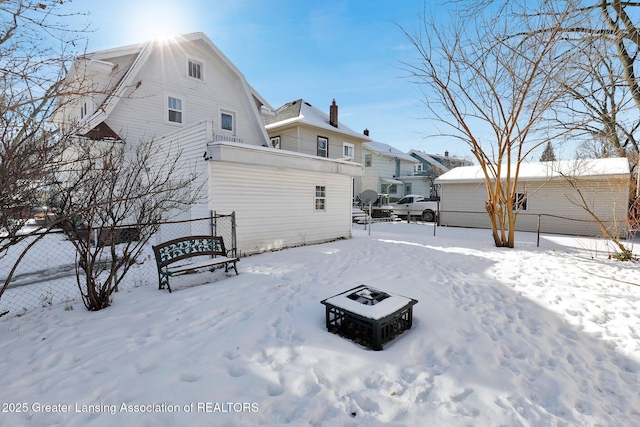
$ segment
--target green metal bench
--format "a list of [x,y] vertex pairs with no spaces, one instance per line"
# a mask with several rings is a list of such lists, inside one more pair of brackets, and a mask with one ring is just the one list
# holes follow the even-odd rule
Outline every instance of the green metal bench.
[[[193,270],[206,267],[214,267],[220,265],[224,265],[227,273],[230,265],[238,275],[236,263],[240,259],[236,257],[229,257],[224,245],[223,237],[218,236],[186,236],[165,242],[153,247],[157,265],[159,277],[159,289],[163,289],[166,284],[170,293],[169,277],[178,273],[182,273]],[[195,262],[183,262],[194,257],[203,257],[208,255],[210,258]]]

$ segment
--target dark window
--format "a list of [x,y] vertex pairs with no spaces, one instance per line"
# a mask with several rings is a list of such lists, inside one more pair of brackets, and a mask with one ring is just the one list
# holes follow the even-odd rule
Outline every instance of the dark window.
[[319,136],[317,138],[317,155],[321,157],[328,157],[328,138],[327,138]]
[[191,77],[202,80],[202,64],[198,62],[189,59],[188,64],[188,75]]
[[516,194],[513,205],[513,210],[516,211],[522,210],[523,211],[527,210],[527,201],[526,194],[522,193],[516,193]]
[[182,123],[182,99],[169,96],[168,99],[168,121],[176,123]]

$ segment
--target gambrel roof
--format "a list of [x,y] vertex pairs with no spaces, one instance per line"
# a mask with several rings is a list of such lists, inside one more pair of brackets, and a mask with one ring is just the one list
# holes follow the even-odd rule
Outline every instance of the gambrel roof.
[[[112,62],[116,58],[132,58],[124,61],[124,70],[120,70],[121,76],[118,81],[111,82],[109,87],[100,89],[108,94],[95,111],[87,118],[80,123],[85,132],[90,132],[103,123],[119,102],[124,96],[126,90],[138,86],[140,82],[137,78],[154,49],[163,45],[199,41],[203,42],[213,56],[218,58],[223,65],[238,79],[247,98],[252,100],[256,107],[252,112],[258,122],[262,123],[259,112],[272,112],[273,109],[262,96],[249,85],[241,72],[211,41],[204,33],[196,32],[167,39],[157,40],[89,53],[75,59],[73,69],[66,78],[67,82],[72,82],[77,77],[78,71],[88,66],[92,66],[97,69],[110,70],[117,65]],[[54,121],[59,122],[63,121],[54,117]]]

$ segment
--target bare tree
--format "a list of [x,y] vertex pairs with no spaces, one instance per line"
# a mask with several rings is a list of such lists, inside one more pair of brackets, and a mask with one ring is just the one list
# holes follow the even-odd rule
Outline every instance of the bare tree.
[[[604,202],[595,198],[592,193],[593,188],[590,189],[580,177],[589,167],[588,161],[576,160],[572,170],[564,170],[557,169],[556,172],[566,181],[574,193],[564,194],[568,201],[586,212],[601,230],[603,238],[612,243],[618,250],[612,257],[621,260],[633,260],[632,252],[623,242],[631,225],[628,207],[629,194],[627,190],[620,192],[619,185],[610,181],[597,184],[604,187],[610,195],[611,199]],[[620,212],[621,207],[624,212],[624,219],[615,214]],[[601,219],[606,216],[612,219],[607,220]]]
[[[53,223],[46,224],[42,229],[32,228],[30,232],[25,232],[23,226],[26,220],[21,213],[29,208],[49,203],[48,191],[55,168],[55,160],[60,153],[61,144],[69,136],[60,133],[48,120],[61,105],[56,101],[62,89],[62,80],[65,74],[65,64],[74,56],[86,33],[87,28],[71,29],[60,23],[70,16],[60,11],[66,1],[54,0],[2,0],[0,4],[0,261],[9,248],[27,239],[31,240],[18,259],[18,263],[27,251]],[[9,272],[8,277],[0,287],[0,298],[7,287],[17,264]]]
[[92,311],[108,307],[111,303],[113,294],[153,234],[158,231],[160,224],[179,212],[186,209],[199,198],[199,189],[193,189],[194,173],[185,165],[180,162],[180,155],[167,155],[149,140],[136,144],[79,139],[68,150],[56,191],[62,217],[66,218],[63,229],[77,250],[77,281],[85,306]]
[[[429,21],[425,15],[421,16],[419,29],[414,34],[402,29],[420,56],[416,64],[404,63],[412,79],[421,89],[426,106],[435,119],[447,126],[451,132],[444,132],[467,143],[481,167],[487,190],[486,209],[491,223],[495,246],[513,247],[517,214],[516,201],[520,166],[527,156],[543,144],[558,136],[550,135],[545,120],[572,82],[568,81],[562,63],[556,64],[559,57],[567,58],[571,53],[561,49],[561,21],[557,15],[539,16],[537,21],[523,21],[519,29],[523,37],[508,37],[515,30],[509,26],[509,14],[504,10],[490,16],[480,13],[470,16],[463,13],[456,13],[448,27],[441,20],[437,22]],[[541,28],[550,28],[550,31],[536,31]]]

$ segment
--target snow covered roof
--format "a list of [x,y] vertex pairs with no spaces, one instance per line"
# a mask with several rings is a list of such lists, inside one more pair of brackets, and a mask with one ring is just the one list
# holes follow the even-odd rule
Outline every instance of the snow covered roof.
[[[88,61],[102,64],[103,67],[114,66],[106,60],[129,55],[135,55],[135,59],[131,62],[122,77],[113,88],[106,88],[111,91],[109,95],[83,125],[90,130],[93,129],[105,120],[118,103],[126,90],[130,88],[148,59],[153,49],[164,44],[171,45],[177,45],[185,42],[202,41],[214,56],[218,57],[223,64],[234,74],[238,77],[243,90],[249,99],[253,98],[257,103],[261,103],[267,110],[274,110],[261,95],[252,87],[248,84],[244,76],[240,71],[203,32],[195,32],[167,39],[157,40],[88,53],[74,60],[77,61]],[[66,79],[76,78],[74,74],[70,73]],[[256,112],[256,119],[260,120]]]
[[[519,180],[546,180],[559,177],[563,175],[567,176],[582,177],[601,177],[605,176],[612,177],[628,177],[630,173],[629,161],[625,158],[607,158],[603,159],[594,159],[570,160],[551,162],[540,162],[522,163],[520,167]],[[467,166],[455,168],[436,178],[435,183],[460,182],[475,182],[484,180],[484,176],[480,166]],[[512,170],[512,177],[515,172],[515,167]]]
[[267,117],[263,119],[268,130],[295,123],[305,124],[358,138],[364,141],[370,141],[371,139],[362,133],[356,132],[338,121],[338,127],[334,127],[330,123],[329,115],[321,111],[302,99],[299,99],[285,104],[276,110],[276,115],[272,117]]
[[446,172],[453,168],[461,166],[470,166],[472,162],[453,156],[433,154],[429,154],[412,148],[409,152],[410,155],[414,155],[428,162],[432,165],[435,166],[445,172]]
[[413,157],[387,144],[375,141],[371,141],[363,144],[363,147],[379,155],[393,158],[397,158],[414,163],[419,163],[419,161]]

